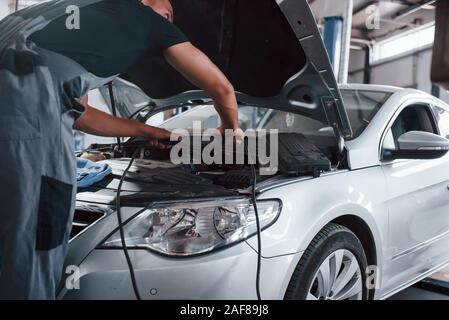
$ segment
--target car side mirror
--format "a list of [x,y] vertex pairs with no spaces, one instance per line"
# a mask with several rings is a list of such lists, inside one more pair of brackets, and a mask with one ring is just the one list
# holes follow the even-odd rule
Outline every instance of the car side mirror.
[[398,139],[398,147],[394,150],[384,150],[384,160],[407,159],[414,159],[418,160],[427,159],[436,159],[441,157],[448,153],[449,149],[449,140],[436,134],[420,131],[411,131],[401,135]]

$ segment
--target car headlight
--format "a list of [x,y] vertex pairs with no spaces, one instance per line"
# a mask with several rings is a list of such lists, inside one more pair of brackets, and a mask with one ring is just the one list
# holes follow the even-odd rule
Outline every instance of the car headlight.
[[[255,212],[252,203],[248,200],[239,199],[234,200],[197,201],[193,202],[172,202],[156,203],[129,221],[124,227],[125,240],[127,247],[147,248],[162,254],[173,256],[189,256],[209,252],[246,239],[257,232]],[[261,228],[265,228],[275,221],[281,209],[281,200],[260,200],[257,204]],[[113,247],[122,248],[119,230],[110,237],[102,246],[109,248]]]

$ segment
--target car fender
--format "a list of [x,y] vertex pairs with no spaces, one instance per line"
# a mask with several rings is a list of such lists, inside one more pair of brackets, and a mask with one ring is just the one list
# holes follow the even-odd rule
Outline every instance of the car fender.
[[[260,195],[259,199],[279,198],[283,202],[283,207],[277,221],[262,233],[263,256],[267,258],[282,255],[292,254],[305,251],[315,236],[324,226],[340,217],[348,215],[359,217],[370,229],[375,246],[377,259],[377,265],[382,271],[384,258],[382,254],[387,249],[385,246],[388,229],[388,211],[386,203],[387,198],[385,180],[380,167],[373,167],[362,170],[348,171],[326,175],[319,178],[304,180],[287,184],[267,190]],[[247,241],[253,248],[257,248],[257,240],[255,236]]]

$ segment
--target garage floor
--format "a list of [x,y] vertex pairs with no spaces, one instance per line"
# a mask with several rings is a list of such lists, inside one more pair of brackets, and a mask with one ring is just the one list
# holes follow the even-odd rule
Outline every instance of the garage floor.
[[[444,285],[446,289],[440,290],[432,284],[425,282],[419,283],[414,286],[407,289],[391,297],[389,300],[449,300],[448,287],[449,289],[449,267],[432,275],[430,278],[440,282]],[[441,293],[441,291],[445,291],[446,294]]]

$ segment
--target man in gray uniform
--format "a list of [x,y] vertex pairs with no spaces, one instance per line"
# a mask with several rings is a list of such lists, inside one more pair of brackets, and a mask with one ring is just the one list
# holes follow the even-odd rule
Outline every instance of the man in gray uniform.
[[[85,97],[89,91],[107,83],[134,64],[143,54],[161,55],[190,82],[207,91],[214,101],[222,120],[223,128],[238,129],[238,117],[236,97],[232,86],[223,74],[203,53],[193,46],[173,23],[173,10],[168,0],[61,0],[51,1],[25,9],[9,16],[0,22],[0,147],[2,151],[0,165],[0,299],[54,299],[62,272],[74,208],[76,166],[74,157],[73,128],[102,136],[141,136],[147,138],[151,144],[164,148],[164,141],[169,140],[170,132],[129,120],[112,117],[89,106]],[[66,9],[71,5],[79,6],[82,24],[80,29],[69,30],[65,27]]]

